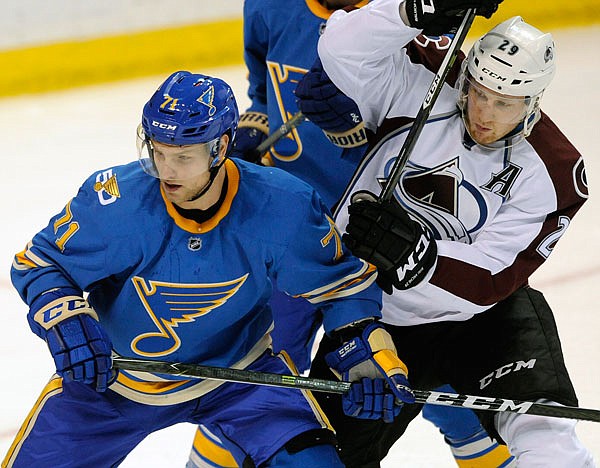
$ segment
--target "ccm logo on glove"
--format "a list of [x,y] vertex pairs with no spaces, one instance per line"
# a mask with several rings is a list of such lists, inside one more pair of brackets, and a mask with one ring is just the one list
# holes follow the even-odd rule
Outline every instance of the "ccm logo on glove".
[[64,320],[69,317],[82,313],[87,313],[97,320],[99,320],[94,310],[89,305],[87,301],[77,296],[72,296],[68,297],[61,297],[49,303],[43,307],[34,314],[34,320],[47,330],[60,321]]
[[357,345],[356,340],[353,340],[346,343],[341,347],[337,350],[338,355],[341,359],[345,358],[348,354],[353,352],[356,348],[357,350]]

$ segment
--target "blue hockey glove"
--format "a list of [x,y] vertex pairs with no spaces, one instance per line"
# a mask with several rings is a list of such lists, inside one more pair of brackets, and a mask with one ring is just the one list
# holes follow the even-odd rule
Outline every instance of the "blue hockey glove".
[[257,112],[246,112],[240,116],[239,125],[233,142],[233,146],[231,151],[230,156],[248,161],[254,163],[260,163],[261,155],[256,150],[257,146],[261,144],[267,137],[269,132],[268,121],[267,115]]
[[466,10],[470,8],[475,8],[477,16],[483,16],[489,19],[497,9],[502,0],[430,0],[426,2],[419,0],[404,0],[407,17],[411,27],[423,30],[423,34],[428,35],[440,35],[455,32],[461,22]]
[[[342,396],[345,414],[361,418],[376,419],[382,418],[387,422],[391,421],[399,412],[403,403],[413,403],[415,400],[407,378],[408,372],[406,367],[397,355],[392,338],[382,325],[376,322],[369,322],[354,326],[346,327],[332,333],[333,337],[340,337],[343,342],[342,346],[325,356],[326,363],[338,377],[345,381],[353,382],[350,391]],[[351,334],[351,339],[345,339]],[[372,381],[372,385],[365,381]]]
[[329,78],[322,66],[319,58],[299,82],[295,91],[296,99],[299,110],[310,120],[322,129],[329,140],[336,145],[348,148],[360,146],[367,143],[366,134],[363,121],[358,107],[354,101],[341,92]]
[[381,378],[369,379],[371,378],[363,378],[357,383],[352,383],[351,387],[347,395],[343,396],[343,409],[345,414],[362,419],[382,419],[387,423],[391,423],[394,419],[401,411],[402,405],[396,403],[394,394],[386,386],[386,380]]
[[437,257],[437,245],[430,232],[418,222],[410,218],[404,209],[394,200],[379,203],[373,193],[361,191],[353,194],[348,210],[349,214],[349,221],[342,239],[352,253],[376,266],[378,270],[377,284],[388,294],[393,294],[393,287],[403,290],[415,286],[423,280],[435,264]]
[[111,340],[98,321],[96,313],[78,291],[67,289],[56,289],[45,293],[35,299],[30,308],[28,319],[32,331],[45,340],[53,357],[57,372],[66,382],[75,381],[94,385],[97,391],[104,392],[116,378],[116,372],[113,374],[111,357],[112,345]]

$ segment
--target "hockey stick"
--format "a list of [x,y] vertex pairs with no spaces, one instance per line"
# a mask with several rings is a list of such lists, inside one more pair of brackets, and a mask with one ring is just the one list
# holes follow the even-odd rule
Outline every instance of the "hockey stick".
[[[156,373],[200,379],[207,379],[250,384],[293,388],[307,390],[342,394],[347,392],[351,386],[350,382],[326,380],[307,377],[260,372],[241,369],[225,368],[192,364],[133,359],[120,357],[113,357],[113,367],[124,370]],[[589,409],[565,406],[555,406],[547,404],[498,398],[466,395],[432,391],[414,390],[416,403],[425,403],[499,412],[508,412],[600,422],[600,410]]]
[[387,201],[392,198],[395,188],[400,180],[401,174],[408,160],[416,142],[425,124],[433,106],[444,84],[445,80],[457,57],[475,16],[475,9],[468,9],[446,54],[443,61],[426,94],[421,107],[418,112],[391,170],[390,175],[378,198],[379,202]]
[[276,130],[272,133],[260,144],[255,148],[253,152],[257,160],[265,154],[269,149],[271,147],[305,120],[305,117],[300,110],[289,119],[289,120],[285,122]]

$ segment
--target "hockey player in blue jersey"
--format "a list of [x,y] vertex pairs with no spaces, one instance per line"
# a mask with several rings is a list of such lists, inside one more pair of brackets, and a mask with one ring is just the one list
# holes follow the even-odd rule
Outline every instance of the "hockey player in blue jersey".
[[[333,11],[352,5],[365,6],[369,1],[337,0],[295,0],[284,2],[277,0],[246,0],[244,4],[244,58],[248,70],[250,106],[241,116],[232,156],[248,160],[256,160],[255,148],[267,137],[269,130],[276,129],[298,111],[295,93],[296,86],[315,61],[317,41]],[[263,159],[263,163],[281,168],[310,183],[322,196],[328,207],[332,207],[339,199],[366,149],[366,135],[363,122],[354,102],[347,98],[325,93],[324,97],[333,101],[335,115],[324,115],[318,126],[310,121],[304,122],[273,146]],[[510,462],[512,458],[506,449],[491,440],[471,410],[447,413],[444,407],[428,407],[423,415],[437,426],[446,440],[460,438],[462,442],[460,450],[449,444],[458,464],[462,463],[461,458],[468,458],[471,467],[486,468]],[[271,300],[276,324],[272,334],[274,349],[288,352],[301,371],[308,369],[313,339],[321,321],[319,309],[300,299],[292,298],[275,290]],[[221,467],[236,467],[231,456],[221,446],[217,437],[202,426],[196,433],[188,464],[188,468]],[[312,314],[313,320],[306,320],[306,313]]]
[[[332,11],[352,5],[365,6],[369,1],[339,0],[247,0],[244,4],[244,58],[248,70],[250,106],[241,116],[232,156],[256,162],[255,148],[267,137],[269,130],[276,129],[298,111],[295,93],[297,84],[314,63],[318,39]],[[311,184],[330,208],[339,200],[366,148],[366,135],[363,121],[355,104],[348,98],[325,93],[322,97],[330,100],[335,113],[324,115],[318,126],[309,120],[303,123],[274,145],[262,160],[263,163],[281,168]],[[288,353],[301,371],[308,369],[313,340],[321,319],[319,310],[304,300],[290,297],[275,290],[271,302],[275,318],[275,327],[272,334],[274,348]],[[454,457],[468,457],[472,467],[486,468],[510,462],[511,457],[506,448],[491,441],[475,416],[470,410],[448,413],[444,407],[432,407],[422,414],[436,425],[445,437],[460,438],[468,448],[458,451],[450,444]],[[220,445],[217,437],[202,426],[196,433],[188,464],[188,468],[223,467],[236,467],[231,457]],[[306,320],[307,312],[312,315],[313,320]]]
[[347,338],[347,349],[362,351],[335,358],[334,370],[352,378],[358,365],[365,378],[353,386],[353,391],[378,389],[348,411],[359,417],[376,413],[389,420],[398,414],[403,401],[414,402],[403,363],[398,359],[388,334],[378,323],[381,298],[373,266],[348,254],[323,203],[313,188],[286,172],[226,158],[239,121],[236,103],[230,87],[220,79],[179,71],[168,77],[144,107],[137,134],[139,161],[94,172],[83,184],[74,198],[15,256],[11,272],[14,285],[30,309],[27,319],[33,332],[46,341],[57,370],[18,433],[3,462],[2,467],[35,467],[117,466],[148,433],[182,422],[202,424],[222,440],[239,466],[300,467],[341,467],[327,420],[308,391],[115,370],[111,366],[112,353],[128,357],[185,362],[288,374],[294,366],[269,348],[273,319],[268,303],[274,278],[282,291],[321,305],[326,333]]

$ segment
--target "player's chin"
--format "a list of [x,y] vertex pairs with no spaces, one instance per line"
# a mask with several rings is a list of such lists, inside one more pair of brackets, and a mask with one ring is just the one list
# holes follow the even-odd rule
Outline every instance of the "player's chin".
[[496,132],[490,129],[472,129],[470,133],[474,141],[479,144],[485,145],[493,143],[497,140],[496,136]]

